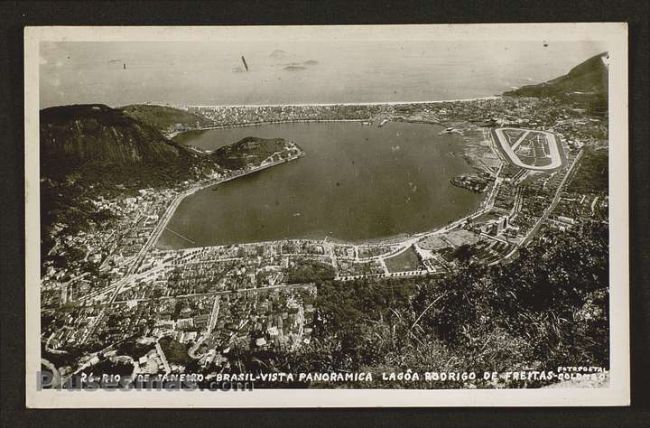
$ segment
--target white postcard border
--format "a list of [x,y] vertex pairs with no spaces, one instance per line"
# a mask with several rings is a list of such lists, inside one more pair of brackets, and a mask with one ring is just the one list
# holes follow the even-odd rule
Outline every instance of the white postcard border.
[[[627,23],[544,23],[540,24],[469,24],[435,25],[215,27],[27,27],[24,34],[25,62],[25,263],[26,285],[25,293],[26,339],[26,405],[31,408],[183,408],[236,407],[252,408],[273,407],[376,407],[483,406],[594,406],[629,405],[629,287],[628,144]],[[476,40],[479,33],[482,40],[534,40],[561,41],[592,40],[607,41],[609,48],[609,99],[610,279],[610,387],[589,389],[581,388],[464,390],[290,389],[245,391],[241,392],[177,391],[95,391],[91,392],[43,390],[38,391],[36,375],[40,368],[40,291],[39,106],[39,42],[44,41],[126,41],[257,40],[273,38],[280,40],[314,40],[320,38],[355,40]]]

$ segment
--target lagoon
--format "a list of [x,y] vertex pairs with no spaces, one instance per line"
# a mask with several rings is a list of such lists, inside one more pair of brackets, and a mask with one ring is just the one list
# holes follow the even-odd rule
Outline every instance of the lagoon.
[[300,159],[199,191],[182,200],[158,242],[158,248],[171,249],[289,239],[330,239],[353,242],[372,240],[420,232],[444,225],[475,210],[480,203],[481,195],[452,186],[449,181],[453,176],[473,170],[463,158],[463,139],[455,134],[440,133],[445,129],[437,125],[390,122],[383,127],[363,125],[357,122],[326,122],[275,124],[213,130],[190,134],[180,139],[185,143],[206,150],[212,150],[250,136],[265,138],[283,138],[296,142],[307,154]]

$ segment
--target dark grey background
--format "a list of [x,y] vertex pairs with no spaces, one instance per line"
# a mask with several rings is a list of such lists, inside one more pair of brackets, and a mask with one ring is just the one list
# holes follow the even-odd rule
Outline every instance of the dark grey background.
[[[0,294],[2,301],[2,332],[0,402],[2,406],[0,421],[1,427],[38,426],[245,426],[336,426],[345,425],[365,427],[403,426],[468,426],[617,427],[650,426],[650,356],[650,292],[649,288],[650,194],[648,123],[648,5],[645,1],[578,0],[536,1],[479,0],[429,1],[424,2],[392,1],[353,2],[349,1],[290,1],[279,3],[268,1],[168,2],[9,2],[0,4],[0,83],[0,128],[3,132],[0,177],[2,192],[0,227]],[[22,28],[27,25],[254,25],[305,24],[374,24],[514,22],[574,22],[625,21],[629,23],[630,45],[630,205],[632,365],[632,406],[628,408],[496,409],[460,409],[258,410],[155,410],[25,410],[24,274],[23,61]]]

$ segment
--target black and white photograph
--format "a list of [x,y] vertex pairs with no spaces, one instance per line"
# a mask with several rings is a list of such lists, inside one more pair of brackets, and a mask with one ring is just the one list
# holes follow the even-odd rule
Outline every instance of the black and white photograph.
[[25,29],[27,405],[34,407],[195,407],[525,405],[619,405],[629,404],[627,173],[627,32],[625,24],[535,24],[231,27],[35,27]]

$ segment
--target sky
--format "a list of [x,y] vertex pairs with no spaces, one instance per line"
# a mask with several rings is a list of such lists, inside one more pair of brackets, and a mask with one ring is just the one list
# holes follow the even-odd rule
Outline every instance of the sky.
[[[115,107],[131,104],[150,102],[183,105],[277,104],[410,101],[428,101],[492,96],[522,85],[542,82],[566,73],[574,66],[594,55],[606,51],[606,46],[600,42],[517,41],[349,40],[338,39],[309,41],[271,38],[267,40],[253,40],[153,42],[117,41],[93,42],[41,42],[39,64],[41,108],[67,104],[100,103]],[[241,56],[246,59],[249,70],[245,70]]]

